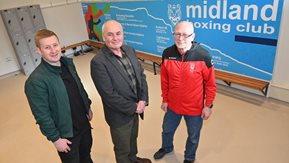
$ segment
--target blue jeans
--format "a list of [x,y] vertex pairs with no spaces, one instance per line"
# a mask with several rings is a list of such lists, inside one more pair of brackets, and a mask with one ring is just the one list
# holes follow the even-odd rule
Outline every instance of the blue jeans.
[[165,114],[162,129],[163,127],[162,138],[162,147],[166,152],[170,152],[173,151],[174,147],[173,142],[173,138],[176,130],[183,116],[185,120],[187,128],[188,137],[187,137],[185,153],[185,159],[188,160],[195,160],[196,152],[199,142],[201,127],[202,129],[203,119],[199,116],[195,116],[179,115],[172,111],[168,108],[166,113]]

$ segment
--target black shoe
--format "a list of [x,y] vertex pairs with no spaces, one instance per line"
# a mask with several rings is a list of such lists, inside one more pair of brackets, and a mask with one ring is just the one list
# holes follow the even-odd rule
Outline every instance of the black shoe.
[[161,148],[154,154],[153,158],[154,156],[154,159],[158,160],[156,159],[161,159],[163,157],[168,153],[169,153],[171,152],[167,152],[162,148]]
[[182,163],[194,163],[196,161],[194,160],[184,160],[184,162]]
[[137,161],[134,162],[136,163],[152,163],[150,159],[137,157]]

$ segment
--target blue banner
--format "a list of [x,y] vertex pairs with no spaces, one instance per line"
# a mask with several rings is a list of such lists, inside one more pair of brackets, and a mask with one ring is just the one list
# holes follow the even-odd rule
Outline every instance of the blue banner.
[[204,0],[196,0],[192,1],[184,0],[156,0],[154,1],[106,2],[82,3],[83,12],[86,21],[89,38],[93,40],[102,41],[101,27],[105,21],[112,19],[119,21],[123,25],[125,37],[125,43],[140,51],[161,56],[164,49],[174,44],[172,33],[177,23],[184,20],[190,21],[194,24],[196,36],[195,41],[200,42],[204,48],[210,52],[214,60],[215,68],[226,71],[268,81],[272,80],[272,75],[281,18],[283,5],[283,0],[264,0],[260,1],[238,0],[231,1],[225,0],[216,0],[212,1]]

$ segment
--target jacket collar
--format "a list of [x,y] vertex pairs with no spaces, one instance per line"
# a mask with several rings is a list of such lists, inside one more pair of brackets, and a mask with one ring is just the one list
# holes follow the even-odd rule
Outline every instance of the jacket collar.
[[[122,67],[117,60],[118,60],[116,55],[105,45],[102,49],[103,54],[104,52],[104,57],[108,58],[108,60],[107,61],[111,63],[119,73],[131,87],[133,90],[133,86],[132,83],[124,69]],[[138,66],[134,65],[137,64],[131,60],[131,57],[132,56],[125,52],[127,52],[128,50],[126,45],[122,45],[121,48],[122,51],[126,53],[127,56],[131,61],[132,67],[134,69]],[[139,81],[139,77],[136,72],[136,80]]]
[[[47,62],[42,58],[41,60],[41,64],[50,71],[56,73],[62,73],[61,67],[59,66],[54,66],[50,64]],[[64,64],[68,66],[69,65],[72,63],[72,59],[64,57],[61,57],[60,60],[61,64]]]
[[[193,52],[195,50],[199,47],[199,43],[198,43],[194,41],[191,42],[192,44],[191,48],[187,51],[186,52],[184,55],[184,56],[189,53]],[[175,43],[174,45],[173,45],[180,56],[182,56],[179,52],[177,47]]]
[[[112,50],[108,47],[106,46],[108,45],[104,45],[104,47],[102,49],[105,54],[110,54],[108,55],[114,56],[115,55]],[[125,46],[123,44],[120,48],[121,50],[125,52],[127,50]]]

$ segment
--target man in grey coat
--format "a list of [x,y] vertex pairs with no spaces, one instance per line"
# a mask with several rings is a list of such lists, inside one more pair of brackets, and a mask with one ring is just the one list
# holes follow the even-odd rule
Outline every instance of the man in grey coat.
[[139,121],[139,116],[143,118],[143,113],[148,103],[148,89],[145,75],[143,71],[144,71],[136,56],[135,49],[129,46],[123,44],[124,35],[123,34],[123,29],[120,23],[113,20],[109,20],[103,24],[102,33],[105,44],[91,61],[91,76],[98,92],[100,94],[103,104],[106,121],[110,127],[111,136],[114,146],[114,150],[117,163],[151,163],[150,159],[141,158],[137,157],[137,141]]

